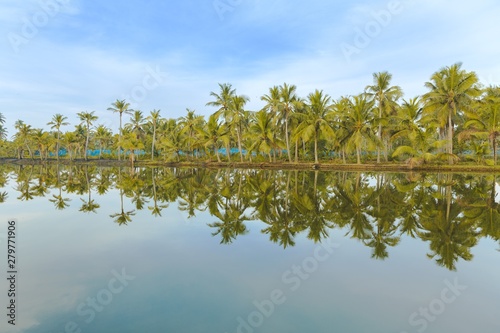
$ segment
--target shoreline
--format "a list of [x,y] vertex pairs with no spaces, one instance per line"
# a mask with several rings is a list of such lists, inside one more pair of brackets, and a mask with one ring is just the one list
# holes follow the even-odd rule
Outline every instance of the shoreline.
[[[485,173],[500,173],[500,166],[472,165],[454,164],[456,165],[425,165],[411,166],[407,164],[383,163],[350,164],[330,163],[327,162],[316,164],[312,162],[301,162],[297,163],[283,162],[225,162],[203,161],[186,161],[178,162],[150,161],[140,160],[133,163],[135,167],[162,167],[181,168],[234,169],[258,169],[281,170],[307,170],[330,171],[350,171],[391,172],[462,172]],[[0,158],[0,164],[21,165],[91,165],[109,167],[131,167],[130,160],[92,159],[87,161],[83,159],[71,160],[60,160],[52,159],[40,161],[41,160],[7,158]]]

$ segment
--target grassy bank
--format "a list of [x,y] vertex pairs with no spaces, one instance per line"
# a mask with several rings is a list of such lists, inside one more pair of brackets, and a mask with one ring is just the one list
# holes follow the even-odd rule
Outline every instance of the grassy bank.
[[[492,166],[462,163],[452,165],[424,164],[416,166],[411,166],[407,164],[394,162],[390,163],[343,164],[331,162],[318,163],[306,162],[295,163],[283,162],[225,162],[203,161],[192,162],[188,161],[176,162],[154,161],[138,160],[133,165],[137,167],[167,167],[196,168],[229,168],[252,169],[293,170],[318,170],[341,171],[381,171],[406,172],[410,171],[431,172],[462,172],[495,173],[500,172],[500,166]],[[63,160],[49,159],[44,161],[28,159],[0,158],[0,164],[29,165],[51,164],[72,165],[122,166],[131,166],[130,160],[94,159],[86,160],[82,159],[72,160]]]

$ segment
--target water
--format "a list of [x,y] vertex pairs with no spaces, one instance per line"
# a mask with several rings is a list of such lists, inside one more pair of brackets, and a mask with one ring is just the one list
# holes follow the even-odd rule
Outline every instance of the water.
[[[497,179],[491,175],[339,173],[331,172],[180,169],[146,169],[79,167],[5,166],[0,169],[1,251],[5,258],[7,222],[10,217],[17,220],[18,289],[16,326],[8,325],[4,314],[0,327],[2,332],[211,332],[215,333],[252,332],[286,333],[305,332],[454,332],[499,332],[499,263],[500,214]],[[7,282],[3,281],[1,294],[2,308],[7,306]],[[7,272],[6,259],[1,259],[1,270]]]

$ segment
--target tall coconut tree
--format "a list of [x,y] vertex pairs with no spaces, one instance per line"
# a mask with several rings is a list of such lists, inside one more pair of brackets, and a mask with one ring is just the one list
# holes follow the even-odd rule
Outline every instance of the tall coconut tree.
[[249,100],[249,98],[243,95],[236,95],[231,98],[230,107],[232,111],[232,117],[231,121],[230,128],[234,128],[236,133],[237,139],[238,149],[240,156],[240,161],[243,162],[242,139],[242,135],[245,116],[246,111],[244,109],[245,105]]
[[[124,100],[119,100],[117,99],[107,110],[115,113],[119,113],[119,142],[121,142],[122,128],[122,118],[123,114],[132,114],[133,111],[134,110],[130,108],[130,103],[129,103]],[[120,160],[121,151],[121,147],[119,144],[118,149],[118,160]]]
[[57,133],[56,150],[56,158],[58,162],[59,160],[60,138],[61,134],[61,127],[64,126],[69,125],[69,123],[65,121],[69,118],[66,117],[61,114],[54,114],[51,121],[47,123],[47,125],[51,125],[51,129],[55,129]]
[[196,110],[186,109],[187,113],[186,115],[178,119],[178,124],[181,128],[180,133],[186,136],[185,140],[187,143],[187,150],[192,154],[193,158],[195,154],[194,152],[194,148],[198,133],[197,130],[199,128],[203,125],[204,121],[203,116],[197,115],[195,111]]
[[93,124],[98,118],[99,117],[94,114],[95,112],[96,111],[88,112],[86,111],[77,113],[77,114],[81,122],[80,125],[85,125],[85,149],[84,156],[85,160],[88,160],[88,147],[90,135],[90,128]]
[[279,87],[280,102],[279,105],[279,112],[282,124],[284,125],[284,130],[286,146],[289,162],[292,162],[292,157],[290,149],[290,133],[289,129],[290,117],[295,110],[295,107],[300,100],[296,93],[297,87],[294,85],[289,85],[286,83]]
[[336,136],[331,125],[332,110],[331,97],[319,90],[316,90],[315,92],[308,95],[306,104],[306,113],[301,114],[301,122],[297,129],[296,135],[306,141],[314,140],[314,154],[315,164],[319,163],[318,152],[318,142],[321,137],[324,137],[328,139],[332,139]]
[[[394,114],[397,108],[397,101],[403,94],[402,89],[398,86],[391,86],[392,75],[386,71],[373,74],[373,84],[369,85],[365,88],[366,94],[375,101],[378,112],[377,120],[378,128],[377,135],[380,142],[384,141],[385,145],[385,158],[387,162],[387,149],[389,134],[386,130],[385,132],[383,125],[388,123],[388,117],[392,114]],[[377,163],[380,163],[380,149],[378,146],[377,151]]]
[[152,127],[153,133],[152,139],[151,154],[151,159],[153,162],[154,158],[155,148],[156,139],[156,135],[159,119],[160,121],[160,110],[153,109],[150,113],[150,114],[146,119]]
[[441,69],[433,74],[430,81],[425,83],[425,87],[430,90],[423,96],[425,103],[424,110],[424,115],[431,118],[437,119],[439,124],[441,139],[446,137],[448,142],[446,149],[449,164],[452,164],[454,160],[453,149],[453,140],[455,124],[460,120],[464,111],[470,110],[473,99],[481,94],[481,90],[478,87],[478,78],[475,72],[467,72],[461,68],[462,63],[457,63]]
[[[232,119],[233,113],[232,115],[231,105],[233,97],[236,96],[236,91],[231,84],[227,83],[221,84],[219,83],[220,93],[211,92],[210,94],[214,99],[214,100],[205,104],[208,106],[217,107],[218,109],[215,114],[217,118],[222,117],[227,127],[231,125]],[[230,153],[230,140],[226,140],[226,151],[229,162],[231,160]]]

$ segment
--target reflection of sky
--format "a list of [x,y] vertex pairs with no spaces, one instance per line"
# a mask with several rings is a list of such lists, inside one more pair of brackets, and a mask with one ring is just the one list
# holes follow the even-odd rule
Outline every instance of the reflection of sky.
[[[120,210],[119,192],[111,191],[105,196],[92,195],[101,206],[97,214],[77,212],[81,204],[79,196],[71,195],[70,208],[57,212],[48,200],[52,194],[26,202],[15,201],[15,192],[7,187],[10,193],[7,202],[1,205],[3,219],[15,216],[19,222],[18,250],[20,263],[18,331],[5,326],[5,320],[0,324],[1,332],[24,332],[29,333],[64,332],[64,324],[74,320],[84,332],[197,332],[232,333],[237,331],[237,317],[245,318],[255,310],[253,302],[266,300],[274,289],[282,290],[286,299],[255,332],[368,332],[418,332],[408,321],[409,315],[441,295],[445,279],[452,281],[456,278],[469,288],[428,327],[427,332],[499,332],[498,315],[500,294],[497,243],[484,239],[472,250],[476,258],[470,262],[458,262],[458,272],[450,272],[426,258],[428,244],[405,237],[396,248],[389,249],[390,257],[384,261],[370,259],[371,250],[359,242],[344,236],[345,230],[330,231],[330,237],[340,246],[327,261],[320,263],[319,268],[294,291],[282,279],[283,273],[312,255],[317,246],[302,235],[296,238],[297,246],[285,250],[267,240],[268,235],[261,234],[262,224],[249,221],[250,234],[240,237],[231,245],[219,245],[220,240],[206,224],[217,220],[205,212],[186,220],[173,204],[162,212],[163,217],[154,218],[147,209],[137,212],[129,226],[117,226],[108,215]],[[121,271],[122,267],[135,278],[122,292],[113,296],[113,300],[89,325],[76,312],[78,305],[107,286],[114,270]],[[125,198],[125,210],[133,210],[130,199]]]

